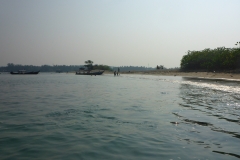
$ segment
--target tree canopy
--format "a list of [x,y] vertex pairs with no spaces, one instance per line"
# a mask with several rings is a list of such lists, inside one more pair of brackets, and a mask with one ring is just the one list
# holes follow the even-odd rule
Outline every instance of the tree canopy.
[[240,67],[240,48],[230,48],[221,47],[214,49],[210,49],[208,48],[201,51],[188,51],[188,54],[183,56],[181,60],[181,69],[186,70],[224,70],[239,69]]

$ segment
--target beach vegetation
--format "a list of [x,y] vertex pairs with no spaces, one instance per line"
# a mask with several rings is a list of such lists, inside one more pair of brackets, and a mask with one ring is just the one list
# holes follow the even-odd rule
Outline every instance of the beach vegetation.
[[230,70],[239,69],[240,67],[240,48],[231,48],[219,47],[215,49],[210,49],[208,48],[201,51],[188,51],[187,54],[182,57],[181,62],[181,69],[184,70]]

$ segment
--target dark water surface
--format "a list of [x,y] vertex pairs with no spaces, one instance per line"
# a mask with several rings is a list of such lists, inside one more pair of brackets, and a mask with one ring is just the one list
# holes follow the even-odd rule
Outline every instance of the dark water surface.
[[41,73],[37,75],[18,75],[0,74],[0,159],[82,159],[120,159],[125,160],[134,159],[155,159],[240,159],[240,86],[238,82],[210,81],[178,77],[133,75],[123,75],[116,77],[112,75],[94,76],[85,76],[70,74],[57,74]]

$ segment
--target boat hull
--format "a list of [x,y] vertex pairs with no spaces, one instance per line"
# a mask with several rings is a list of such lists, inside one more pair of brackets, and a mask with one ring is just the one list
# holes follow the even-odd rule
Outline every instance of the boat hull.
[[15,75],[35,75],[39,73],[41,71],[36,71],[38,72],[23,72],[25,73],[17,72],[10,72],[10,74]]
[[100,71],[96,72],[88,72],[90,73],[84,72],[76,72],[76,75],[96,75],[94,76],[99,75],[103,75],[101,74],[105,71]]

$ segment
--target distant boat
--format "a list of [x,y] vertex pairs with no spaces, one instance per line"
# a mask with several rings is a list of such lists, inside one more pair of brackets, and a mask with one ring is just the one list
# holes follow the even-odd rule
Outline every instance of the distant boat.
[[94,76],[99,75],[103,75],[101,74],[105,71],[104,70],[100,71],[89,70],[85,71],[87,70],[80,70],[76,72],[76,75],[96,75]]
[[10,72],[10,74],[15,75],[20,74],[18,75],[32,74],[37,74],[41,71],[34,71],[28,72],[25,70],[20,70],[17,72]]

